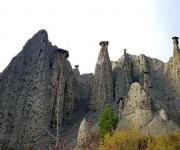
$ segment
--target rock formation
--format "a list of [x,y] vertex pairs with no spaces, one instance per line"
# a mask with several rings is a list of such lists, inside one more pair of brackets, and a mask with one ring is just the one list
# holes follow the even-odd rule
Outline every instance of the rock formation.
[[132,124],[137,126],[140,127],[147,125],[152,119],[153,117],[153,113],[150,99],[149,99],[148,95],[145,90],[141,86],[138,82],[136,82],[131,85],[131,86],[126,99],[125,100],[125,105],[123,111],[123,115],[127,117],[132,123]]
[[152,103],[150,98],[144,88],[143,89],[139,83],[133,83],[131,86],[126,99],[125,100],[125,106],[123,112],[123,116],[128,120],[130,124],[139,128],[143,133],[148,134],[154,135],[158,134],[165,134],[179,129],[177,125],[172,121],[168,120],[167,114],[166,113],[164,109],[160,109],[159,111],[153,111],[152,107]]
[[78,70],[79,65],[75,65],[75,68],[73,69],[73,73],[75,77],[79,77],[80,75],[79,68]]
[[[162,133],[165,133],[173,129],[177,129],[176,123],[179,125],[179,120],[180,116],[179,112],[180,98],[179,100],[180,95],[179,86],[180,79],[178,77],[179,60],[179,56],[178,37],[173,38],[174,49],[174,53],[172,58],[166,64],[161,61],[147,57],[144,55],[135,56],[128,54],[125,50],[123,56],[112,64],[113,72],[115,80],[115,100],[119,105],[119,110],[120,118],[122,119],[126,116],[125,118],[131,118],[130,120],[135,124],[140,127],[146,126],[145,130],[150,131],[155,134],[160,134],[159,130],[153,130],[154,127],[158,128],[158,125],[160,129],[163,123],[167,125],[163,125]],[[139,108],[133,106],[137,100],[138,101],[137,106],[141,106],[139,99],[140,100],[146,101],[146,104],[150,103],[149,108],[145,108],[139,112]],[[136,87],[139,92],[141,96],[139,96],[135,91],[133,95],[132,89],[136,89]],[[135,86],[137,83],[134,85],[134,82],[138,82],[140,86]],[[168,117],[172,119],[177,122],[169,121]],[[123,100],[125,104],[123,108],[121,100]],[[141,115],[137,115],[138,113],[142,113]],[[127,107],[128,105],[132,107]],[[149,121],[152,119],[151,123]],[[127,115],[131,112],[131,114]]]
[[119,100],[119,98],[123,98],[127,93],[129,89],[131,84],[132,84],[132,79],[131,75],[132,67],[131,69],[132,65],[131,62],[129,60],[130,55],[128,54],[127,53],[125,49],[124,51],[124,56],[118,61],[114,62],[112,66],[113,68],[113,72],[115,80],[115,101],[118,102]]
[[[127,95],[128,92],[131,84],[135,82],[139,82],[144,89],[145,89],[147,93],[152,92],[153,85],[152,80],[156,78],[156,76],[163,76],[164,64],[160,61],[146,57],[145,55],[134,56],[126,53],[123,54],[125,55],[118,60],[119,61],[113,62],[112,68],[113,66],[113,72],[115,79],[115,100],[118,101],[121,96],[122,98]],[[158,68],[160,70],[157,72]]]
[[78,68],[74,68],[76,69],[73,69],[74,77],[74,82],[75,90],[74,88],[75,92],[74,91],[75,95],[75,101],[74,106],[75,104],[74,110],[76,115],[80,114],[81,115],[86,113],[89,109],[89,105],[91,92],[92,86],[93,75],[92,73],[88,74],[84,74],[80,75]]
[[83,146],[81,145],[85,144],[86,141],[90,133],[90,129],[89,131],[90,127],[90,123],[85,119],[87,118],[84,118],[81,123],[79,129],[78,134],[77,145],[79,146]]
[[[119,60],[111,62],[108,53],[108,41],[99,42],[101,47],[94,74],[80,74],[79,65],[75,65],[73,70],[68,60],[69,52],[52,45],[45,30],[40,30],[27,42],[20,53],[14,57],[8,66],[0,75],[0,149],[21,149],[26,145],[32,145],[40,143],[45,139],[52,141],[52,133],[54,136],[57,126],[60,129],[58,133],[68,139],[69,143],[73,144],[77,143],[80,145],[89,132],[90,128],[97,132],[98,124],[99,114],[105,104],[110,104],[114,110],[119,111],[119,117],[120,121],[119,128],[125,128],[131,123],[139,128],[144,134],[164,134],[179,129],[180,121],[180,51],[177,37],[173,38],[174,49],[173,50],[173,55],[167,63],[163,63],[162,61],[142,55],[136,56],[128,54],[125,48],[124,54]],[[81,122],[82,118],[87,118],[85,119]],[[89,122],[86,120],[88,118]]]
[[97,110],[102,108],[105,103],[109,103],[113,102],[114,96],[114,86],[113,79],[112,68],[108,52],[108,46],[109,42],[107,41],[103,41],[99,43],[101,47],[100,51],[96,65],[93,81],[91,97],[90,104],[90,109],[93,110]]
[[12,147],[15,149],[21,149],[23,145],[28,144],[33,144],[37,143],[41,140],[47,135],[47,128],[56,124],[56,118],[55,116],[57,100],[60,99],[60,109],[59,113],[60,127],[62,124],[63,119],[66,119],[66,114],[71,112],[73,109],[74,100],[73,85],[73,74],[71,66],[67,59],[69,54],[66,50],[59,49],[51,44],[48,40],[48,36],[46,30],[41,30],[32,37],[25,45],[22,50],[17,56],[13,58],[11,62],[5,70],[4,70],[0,79],[0,145],[6,149]]
[[179,111],[180,105],[180,53],[178,37],[174,37],[172,38],[173,40],[173,57],[171,57],[169,61],[166,65],[165,72],[165,76],[166,74],[168,84],[167,88],[171,88],[167,90],[166,91],[166,99],[170,100],[172,102],[170,103],[169,103],[167,107],[169,107],[170,114],[178,120],[180,120],[177,118],[180,118],[180,109]]

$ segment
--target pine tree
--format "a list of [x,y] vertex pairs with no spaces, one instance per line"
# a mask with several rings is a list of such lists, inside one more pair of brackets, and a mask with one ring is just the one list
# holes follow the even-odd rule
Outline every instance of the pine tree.
[[118,117],[115,115],[113,111],[109,105],[105,105],[102,112],[101,111],[99,123],[99,128],[100,138],[103,139],[106,134],[112,134],[112,132],[117,126],[118,121]]

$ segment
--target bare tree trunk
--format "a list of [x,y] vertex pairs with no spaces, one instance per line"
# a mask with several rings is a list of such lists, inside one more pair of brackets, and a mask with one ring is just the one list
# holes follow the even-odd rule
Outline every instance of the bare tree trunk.
[[60,95],[60,96],[57,100],[56,115],[56,121],[57,119],[56,124],[56,149],[58,148],[59,138],[60,134],[59,136],[59,113],[60,105],[59,107],[60,103],[60,100],[62,103],[63,99],[63,94],[62,96],[63,92],[62,90],[64,89],[62,87],[64,82],[63,77],[63,67],[64,63],[63,65],[64,60],[64,56],[61,57],[58,58],[58,59],[60,62],[60,68],[59,66],[60,71],[60,75],[59,79],[60,77],[59,83],[60,81],[59,86],[58,95]]

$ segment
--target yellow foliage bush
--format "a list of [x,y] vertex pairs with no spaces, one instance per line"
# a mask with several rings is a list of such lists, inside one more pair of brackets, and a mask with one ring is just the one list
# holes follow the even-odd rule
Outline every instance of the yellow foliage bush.
[[138,130],[132,129],[127,129],[129,130],[115,131],[112,136],[110,135],[106,135],[106,136],[99,146],[99,150],[180,150],[180,131],[166,135],[162,136],[146,136],[141,134]]

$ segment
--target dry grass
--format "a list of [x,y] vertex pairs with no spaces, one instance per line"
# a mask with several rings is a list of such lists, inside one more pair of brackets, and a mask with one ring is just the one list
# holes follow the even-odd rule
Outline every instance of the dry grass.
[[[103,141],[99,144],[99,136],[97,132],[92,132],[87,138],[84,144],[80,147],[75,150],[79,150],[126,150],[180,150],[180,130],[179,132],[175,132],[164,136],[146,136],[141,134],[138,130],[132,129],[127,129],[129,130],[116,131],[111,135],[106,135]],[[30,147],[32,146],[28,147],[24,150],[35,150],[34,147]],[[58,148],[58,150],[65,150],[61,144]],[[42,150],[42,148],[37,149],[40,150]],[[65,146],[67,144],[66,142]]]
[[140,133],[140,132],[134,129],[127,129],[129,130],[120,131],[116,131],[112,136],[108,135],[106,136],[104,140],[99,146],[99,150],[180,150],[180,132],[177,132],[173,133],[163,136],[145,136],[141,134]]
[[179,132],[175,132],[167,135],[165,136],[157,136],[152,138],[148,146],[148,150],[157,150],[155,149],[160,150],[180,150],[180,130]]

